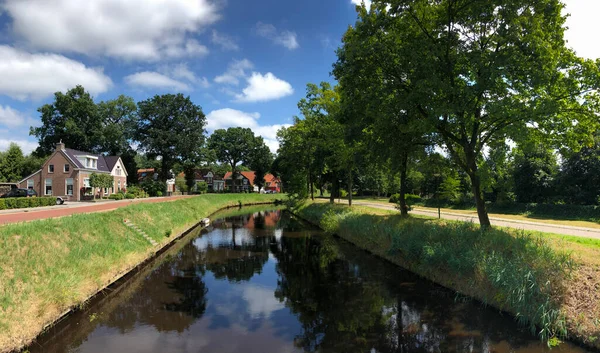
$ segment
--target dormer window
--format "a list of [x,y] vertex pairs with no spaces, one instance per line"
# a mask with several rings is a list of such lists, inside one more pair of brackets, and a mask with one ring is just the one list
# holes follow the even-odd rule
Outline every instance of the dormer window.
[[119,176],[121,175],[121,170],[120,166],[117,166],[115,173],[118,177]]
[[97,169],[97,163],[98,157],[89,155],[79,155],[81,156],[77,156],[77,158],[84,167],[88,169]]

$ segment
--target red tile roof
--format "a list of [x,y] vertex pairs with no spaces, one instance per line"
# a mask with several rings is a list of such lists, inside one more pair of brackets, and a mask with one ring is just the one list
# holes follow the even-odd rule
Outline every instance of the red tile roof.
[[[255,173],[254,171],[243,171],[238,173],[242,174],[246,179],[250,180],[249,181],[249,183],[252,187],[254,185]],[[223,179],[228,180],[226,179],[231,179],[231,176],[232,172],[227,172],[224,177]]]

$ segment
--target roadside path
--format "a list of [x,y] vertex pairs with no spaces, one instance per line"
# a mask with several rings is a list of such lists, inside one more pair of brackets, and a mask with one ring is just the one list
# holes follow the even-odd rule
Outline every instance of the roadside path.
[[184,198],[194,197],[195,196],[178,196],[162,197],[139,199],[129,200],[109,201],[96,203],[72,202],[54,206],[46,207],[22,209],[0,211],[0,225],[4,224],[30,221],[51,218],[63,217],[75,214],[100,212],[113,210],[130,205],[134,203],[146,203],[169,202]]
[[[508,227],[518,229],[551,233],[581,237],[600,239],[600,229],[561,225],[538,222],[529,222],[525,221],[504,219],[503,218],[489,217],[493,226]],[[447,212],[441,211],[441,218],[451,220],[479,223],[477,216]],[[356,200],[353,204],[388,210],[395,210],[394,205],[386,205],[378,203]],[[428,216],[437,218],[438,215],[437,210],[428,210],[415,208],[409,212],[413,214]]]

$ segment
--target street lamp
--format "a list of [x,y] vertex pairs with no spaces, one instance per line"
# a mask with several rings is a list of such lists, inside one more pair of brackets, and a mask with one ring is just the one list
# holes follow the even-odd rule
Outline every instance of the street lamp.
[[341,186],[342,180],[340,180],[342,179],[338,180],[338,203],[341,203]]

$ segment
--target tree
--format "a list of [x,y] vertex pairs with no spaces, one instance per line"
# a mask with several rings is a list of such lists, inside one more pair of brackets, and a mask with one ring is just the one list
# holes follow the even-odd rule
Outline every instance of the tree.
[[3,153],[3,155],[0,161],[0,180],[9,182],[13,182],[20,181],[23,177],[23,168],[25,160],[23,153],[19,145],[15,143],[11,143],[7,151]]
[[203,194],[207,193],[208,189],[208,185],[205,181],[201,181],[197,183],[196,184],[196,190],[198,193]]
[[145,153],[147,157],[154,158],[160,156],[161,167],[159,173],[159,179],[165,182],[168,178],[168,173],[176,163],[185,163],[191,160],[197,160],[201,154],[205,139],[205,132],[206,118],[200,106],[194,105],[190,98],[180,94],[167,94],[162,96],[157,95],[152,98],[138,103],[138,117],[136,130],[134,134],[135,140],[139,142],[139,149]]
[[251,129],[238,127],[231,127],[227,129],[221,129],[215,130],[208,140],[208,148],[214,152],[219,161],[229,164],[232,174],[232,189],[235,189],[235,179],[238,172],[238,163],[250,164],[256,153],[255,150],[259,144],[259,140],[254,135]]
[[513,178],[514,176],[515,192],[517,201],[525,203],[538,203],[550,201],[555,193],[556,178],[558,173],[559,168],[556,157],[551,150],[546,147],[533,143],[532,144],[521,146],[515,151]]
[[439,143],[446,147],[454,161],[469,177],[477,208],[480,224],[485,228],[491,226],[483,197],[478,163],[481,159],[483,148],[493,141],[510,136],[516,139],[532,124],[545,136],[558,136],[558,132],[568,133],[569,139],[551,139],[553,143],[575,146],[581,141],[590,141],[590,133],[598,122],[594,114],[597,110],[598,67],[592,60],[585,61],[576,57],[565,45],[563,37],[564,29],[563,4],[558,0],[516,0],[509,2],[502,0],[464,2],[453,0],[410,0],[392,3],[375,0],[370,11],[361,6],[358,22],[345,33],[335,69],[353,65],[355,74],[362,74],[360,67],[376,67],[388,92],[394,92],[395,98],[407,113],[413,114],[433,128],[439,138]]
[[256,137],[255,143],[255,147],[251,156],[250,157],[249,165],[251,169],[255,171],[255,178],[253,182],[259,189],[259,190],[263,188],[264,184],[264,178],[267,173],[271,168],[274,159],[272,154],[268,146],[264,142],[261,136]]
[[[90,176],[90,186],[95,189],[95,188],[99,188],[101,189],[106,188],[110,188],[114,186],[114,181],[113,177],[109,174],[99,173],[92,173]],[[95,190],[94,192],[94,199],[95,197]]]
[[61,141],[70,148],[95,153],[101,152],[101,136],[103,124],[98,112],[98,108],[90,94],[81,86],[79,85],[65,93],[55,92],[53,103],[44,105],[37,110],[41,115],[42,127],[31,127],[30,134],[38,139],[39,146],[36,150],[37,156],[45,156],[51,154],[55,149],[56,144]]
[[137,174],[136,151],[132,148],[134,132],[137,125],[137,106],[133,98],[121,94],[119,97],[113,100],[103,101],[97,104],[99,117],[102,124],[101,131],[99,135],[99,148],[101,152],[111,155],[120,156],[123,162],[125,168],[128,172],[128,176],[127,180],[128,184],[137,184]]
[[567,157],[563,163],[558,179],[558,184],[560,187],[560,193],[566,202],[570,203],[591,205],[592,204],[598,204],[600,200],[600,143],[590,147],[585,147],[582,150]]

